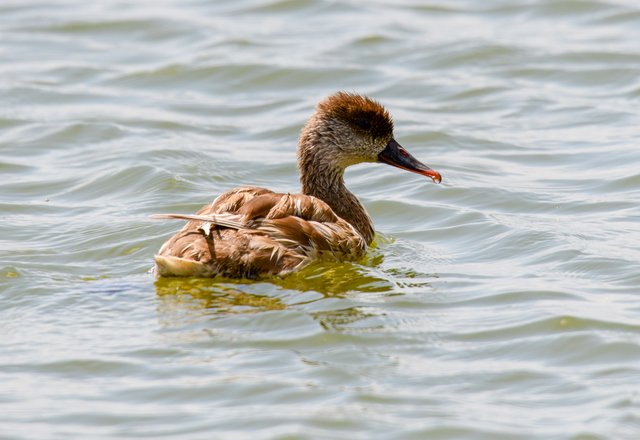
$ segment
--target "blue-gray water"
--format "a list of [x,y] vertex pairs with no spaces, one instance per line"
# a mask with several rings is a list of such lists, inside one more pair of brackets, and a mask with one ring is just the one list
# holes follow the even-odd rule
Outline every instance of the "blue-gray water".
[[[318,0],[137,1],[21,0],[0,3],[0,439],[440,439],[611,440],[640,438],[640,4],[636,0],[340,1]],[[191,279],[156,280],[146,273],[160,245],[182,226],[178,222],[149,220],[150,213],[193,213],[221,193],[241,185],[264,186],[279,192],[300,190],[294,156],[298,133],[317,101],[338,90],[361,92],[383,103],[394,117],[397,139],[420,160],[443,174],[443,184],[384,165],[362,165],[347,171],[347,184],[367,207],[379,231],[375,244],[361,264],[319,264],[291,277],[256,283]]]

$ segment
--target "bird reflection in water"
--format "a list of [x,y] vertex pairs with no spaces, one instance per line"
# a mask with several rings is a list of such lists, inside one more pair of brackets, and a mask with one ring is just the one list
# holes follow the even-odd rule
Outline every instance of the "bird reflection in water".
[[[244,314],[254,314],[277,310],[305,310],[309,304],[326,299],[345,299],[347,307],[307,313],[326,329],[342,330],[358,328],[377,328],[381,325],[376,318],[367,323],[359,322],[377,316],[367,304],[359,299],[363,294],[398,295],[398,272],[392,269],[393,274],[384,272],[378,267],[382,257],[375,249],[364,259],[368,266],[325,262],[313,264],[302,271],[283,278],[271,278],[269,282],[259,283],[228,279],[194,278],[158,278],[155,283],[158,296],[161,300],[160,311],[164,316],[166,325],[171,327],[199,321]],[[424,288],[432,278],[420,276],[414,281]],[[414,275],[406,273],[409,278]]]

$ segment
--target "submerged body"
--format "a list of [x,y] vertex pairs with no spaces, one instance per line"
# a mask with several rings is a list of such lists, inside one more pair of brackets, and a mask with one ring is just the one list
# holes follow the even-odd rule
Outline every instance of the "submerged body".
[[339,92],[319,103],[314,114],[303,129],[298,148],[298,165],[301,174],[302,194],[278,194],[264,188],[242,187],[223,194],[210,205],[204,207],[195,215],[163,214],[152,217],[188,220],[187,225],[163,245],[156,257],[155,274],[159,276],[188,276],[246,278],[255,278],[273,275],[283,275],[300,269],[315,260],[334,261],[354,261],[364,255],[375,234],[373,224],[363,205],[344,185],[343,174],[347,166],[364,162],[381,162],[431,177],[438,184],[441,176],[415,159],[393,139],[393,124],[388,114],[381,105],[365,97]]

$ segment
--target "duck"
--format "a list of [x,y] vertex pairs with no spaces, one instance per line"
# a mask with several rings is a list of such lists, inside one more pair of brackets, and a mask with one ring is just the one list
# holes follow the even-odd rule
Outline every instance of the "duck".
[[429,177],[436,183],[443,181],[441,175],[416,159],[395,140],[393,122],[387,110],[379,103],[363,95],[340,91],[329,96],[317,104],[315,111],[302,129],[297,148],[297,164],[300,174],[301,194],[277,193],[261,187],[245,186],[225,192],[195,214],[155,214],[151,218],[187,221],[186,225],[163,245],[155,258],[154,274],[158,277],[215,277],[256,279],[274,276],[283,276],[298,271],[315,261],[355,262],[365,254],[375,235],[374,225],[361,201],[345,187],[344,174],[346,167],[367,162],[382,163]]

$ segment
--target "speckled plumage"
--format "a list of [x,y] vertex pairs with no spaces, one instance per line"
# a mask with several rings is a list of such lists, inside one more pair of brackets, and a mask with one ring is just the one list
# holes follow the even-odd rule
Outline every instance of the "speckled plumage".
[[152,217],[188,220],[184,228],[164,244],[156,258],[155,273],[159,276],[222,276],[234,278],[255,278],[273,275],[282,275],[298,270],[314,260],[354,261],[363,256],[375,233],[372,221],[358,198],[346,189],[343,178],[345,167],[363,162],[384,162],[439,179],[439,175],[416,161],[427,171],[404,167],[381,157],[392,142],[400,148],[400,153],[414,160],[393,139],[393,124],[387,112],[380,104],[360,95],[338,92],[318,104],[315,112],[302,130],[298,150],[298,164],[303,194],[279,194],[263,188],[243,187],[226,192],[194,215],[167,214]]

